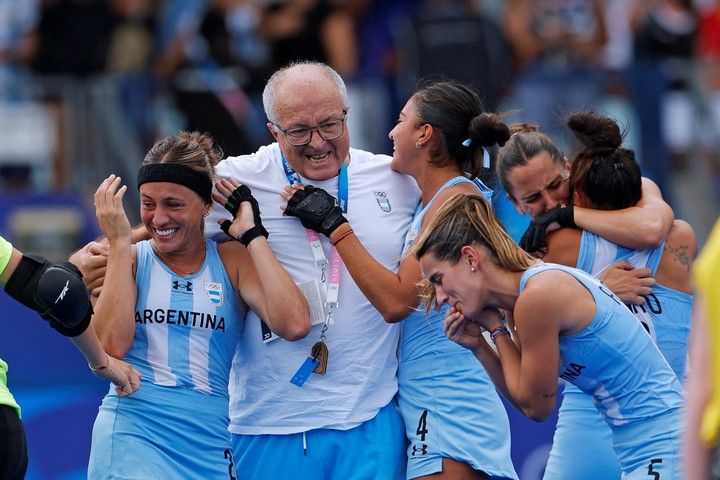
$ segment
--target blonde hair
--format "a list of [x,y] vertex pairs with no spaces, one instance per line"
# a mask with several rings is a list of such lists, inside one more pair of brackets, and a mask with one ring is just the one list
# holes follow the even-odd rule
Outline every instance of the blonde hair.
[[156,141],[145,156],[141,165],[169,163],[181,165],[207,175],[210,180],[214,179],[215,173],[214,169],[223,156],[222,150],[214,144],[212,137],[208,134],[195,131],[189,132],[185,131],[173,136],[166,137]]
[[[524,271],[535,264],[537,260],[520,248],[507,233],[495,216],[490,205],[482,195],[458,193],[454,195],[441,206],[436,215],[422,233],[408,253],[419,260],[427,254],[432,254],[439,260],[457,263],[461,256],[462,247],[468,245],[477,245],[487,249],[494,263],[503,269],[512,272]],[[419,285],[422,299],[428,311],[435,302],[436,294],[434,286],[425,278]]]

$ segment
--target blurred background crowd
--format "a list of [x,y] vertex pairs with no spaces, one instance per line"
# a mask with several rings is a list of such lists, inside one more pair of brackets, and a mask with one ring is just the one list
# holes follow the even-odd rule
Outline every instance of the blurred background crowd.
[[[351,107],[348,120],[354,147],[389,153],[387,134],[400,107],[420,79],[455,78],[476,87],[490,108],[536,124],[563,144],[568,136],[563,124],[568,112],[588,107],[614,115],[629,131],[629,144],[635,148],[646,176],[655,179],[679,216],[690,220],[703,240],[718,209],[720,126],[720,0],[305,0],[0,0],[0,189],[4,195],[78,192],[83,199],[108,172],[115,171],[131,180],[143,153],[155,138],[189,128],[211,133],[229,155],[247,153],[270,141],[259,94],[269,73],[295,59],[323,60],[342,74],[348,85]],[[58,228],[28,220],[0,224],[11,237],[25,236],[25,229]],[[51,257],[62,256],[70,245],[61,242]],[[548,7],[532,10],[529,4],[544,4]]]
[[[41,252],[52,259],[61,259],[98,234],[90,201],[97,184],[112,171],[120,175],[132,186],[141,157],[156,138],[187,129],[209,132],[228,155],[246,154],[271,141],[262,108],[261,91],[271,72],[293,60],[309,59],[327,62],[346,79],[350,101],[348,123],[353,147],[390,154],[392,146],[387,137],[397,113],[420,79],[454,78],[477,88],[489,109],[507,113],[509,119],[536,123],[568,150],[573,148],[564,122],[571,112],[587,107],[614,116],[628,129],[627,145],[635,150],[644,174],[657,182],[678,216],[694,226],[702,246],[720,207],[720,0],[63,0],[0,0],[0,233],[24,250]],[[67,381],[77,365],[68,369],[58,339],[47,339],[59,361],[42,365],[26,354],[28,340],[0,334],[0,350],[11,365],[11,386],[20,386],[19,396],[28,416],[54,411],[36,424],[27,419],[32,454],[32,445],[58,416],[49,403],[33,395],[38,388],[57,392],[57,384]],[[55,458],[53,467],[31,463],[30,478],[69,478],[76,468]],[[77,412],[84,394],[65,389],[69,412]],[[88,425],[70,415],[88,437],[98,400],[92,397]],[[130,187],[126,199],[136,204],[138,191]],[[30,334],[36,339],[48,334],[30,325]],[[137,205],[125,205],[129,213],[138,211]]]

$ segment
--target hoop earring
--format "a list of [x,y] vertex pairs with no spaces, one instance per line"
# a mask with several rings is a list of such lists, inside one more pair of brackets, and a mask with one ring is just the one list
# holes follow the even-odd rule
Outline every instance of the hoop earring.
[[419,140],[417,142],[416,140],[415,146],[417,149],[421,149],[422,147],[422,146]]

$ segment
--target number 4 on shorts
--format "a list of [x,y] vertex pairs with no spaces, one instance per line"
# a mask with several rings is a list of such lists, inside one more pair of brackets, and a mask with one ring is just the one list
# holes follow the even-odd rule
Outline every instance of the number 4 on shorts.
[[425,441],[426,435],[428,433],[427,424],[427,418],[428,410],[424,410],[419,419],[419,422],[416,430],[416,434],[420,437],[420,441]]

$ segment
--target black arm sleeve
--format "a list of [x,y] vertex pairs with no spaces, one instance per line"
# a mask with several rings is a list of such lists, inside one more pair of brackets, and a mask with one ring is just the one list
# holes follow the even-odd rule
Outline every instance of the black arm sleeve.
[[41,256],[32,254],[24,254],[18,266],[9,279],[4,290],[14,299],[39,313],[55,329],[63,335],[71,337],[79,335],[84,332],[89,324],[93,311],[86,288],[82,280],[82,275],[76,267],[68,262],[53,264]]

